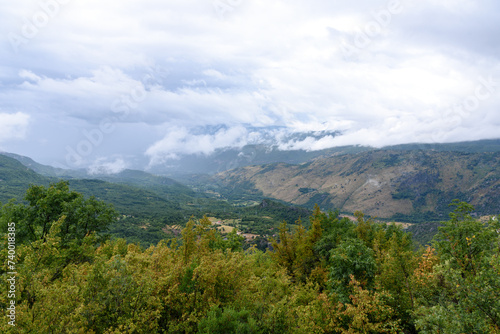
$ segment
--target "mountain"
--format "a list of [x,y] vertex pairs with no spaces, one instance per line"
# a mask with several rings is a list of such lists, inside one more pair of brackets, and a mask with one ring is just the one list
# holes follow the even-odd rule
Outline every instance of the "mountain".
[[[389,219],[399,219],[403,221],[426,221],[443,219],[450,210],[448,204],[455,198],[470,202],[476,206],[479,214],[497,213],[500,206],[499,181],[500,139],[471,142],[444,144],[407,144],[378,149],[368,147],[350,146],[311,152],[301,150],[281,151],[276,148],[263,145],[249,145],[239,149],[220,150],[211,156],[192,156],[181,159],[171,178],[134,170],[125,170],[117,174],[89,175],[85,170],[69,171],[41,165],[26,157],[10,154],[15,159],[46,176],[70,179],[74,185],[85,183],[82,179],[97,179],[108,183],[94,182],[93,186],[103,195],[107,183],[113,184],[117,192],[128,191],[128,187],[154,194],[148,198],[160,198],[188,212],[210,211],[214,208],[230,211],[232,206],[252,206],[267,197],[311,208],[317,202],[323,209],[339,209],[345,212],[361,210],[370,215]],[[17,181],[22,185],[27,186],[31,181],[49,183],[49,179],[38,180],[41,176],[23,167],[15,173],[25,172]],[[158,212],[158,208],[146,203],[129,203],[123,200],[120,205],[126,210],[133,208],[142,212]],[[21,193],[5,183],[2,200]],[[166,166],[156,166],[158,171],[165,170]],[[207,174],[186,175],[196,171]],[[188,168],[183,164],[192,159]],[[218,169],[222,172],[213,175]]]
[[31,169],[25,166],[16,160],[0,154],[0,202],[4,203],[8,202],[11,198],[22,198],[27,188],[32,184],[47,185],[51,182],[51,178],[44,177],[35,172]]
[[406,144],[390,146],[384,148],[384,149],[393,150],[411,151],[420,150],[427,150],[445,152],[452,152],[475,153],[500,152],[500,139],[491,139],[489,140],[484,140],[464,142],[433,144]]
[[299,164],[278,163],[244,167],[220,173],[212,177],[212,184],[222,193],[229,194],[236,189],[250,197],[264,196],[310,207],[317,203],[324,209],[339,209],[345,212],[361,210],[366,214],[373,216],[411,221],[437,220],[445,218],[450,209],[448,205],[454,198],[467,201],[476,206],[479,215],[496,214],[500,211],[500,152],[470,153],[441,150],[393,150],[383,149],[372,151],[318,158],[310,162]]
[[218,149],[213,154],[209,155],[194,154],[181,156],[177,159],[168,161],[168,163],[154,166],[148,169],[153,173],[157,174],[170,175],[175,178],[180,174],[213,174],[224,171],[245,166],[281,162],[294,164],[306,162],[319,157],[326,155],[353,153],[372,150],[373,148],[357,146],[348,146],[316,151],[294,150],[280,150],[274,146],[262,145],[247,145],[240,149],[232,148]]
[[141,171],[127,169],[115,174],[100,174],[88,176],[94,179],[100,180],[112,183],[132,186],[154,192],[166,198],[172,198],[179,202],[187,202],[192,201],[194,197],[199,197],[199,194],[197,194],[190,188],[170,178],[155,175]]
[[[163,230],[166,225],[183,225],[191,215],[200,216],[202,207],[211,203],[209,199],[197,198],[189,188],[174,181],[161,177],[156,177],[143,172],[129,171],[123,171],[122,173],[112,176],[101,176],[115,182],[108,182],[104,180],[82,178],[84,179],[69,178],[69,189],[82,193],[86,196],[94,196],[98,199],[114,206],[121,216],[120,220],[110,226],[110,235],[125,238],[129,241],[141,243],[146,246],[164,239],[168,236]],[[28,158],[19,156],[11,157],[0,154],[0,201],[4,204],[12,198],[22,201],[26,192],[30,185],[48,185],[69,177],[51,177],[42,175],[22,164],[19,160],[46,174],[53,175],[52,167],[40,165]],[[71,175],[71,172],[64,172],[63,175]]]
[[[83,193],[88,196],[94,196],[99,199],[109,203],[113,204],[120,213],[128,215],[134,215],[146,217],[166,215],[172,216],[172,212],[180,210],[180,203],[185,199],[174,197],[169,199],[154,191],[126,184],[114,183],[96,179],[69,179],[70,189]],[[47,186],[52,183],[62,180],[59,178],[43,176],[22,164],[17,160],[0,154],[0,200],[4,203],[13,197],[21,201],[29,185],[42,185]],[[172,181],[175,185],[171,192],[174,193],[180,186],[174,181]],[[182,189],[186,192],[192,192],[189,188],[182,186]]]
[[143,171],[127,169],[115,174],[104,173],[100,174],[90,173],[84,169],[77,169],[75,170],[56,168],[38,163],[28,157],[23,156],[11,153],[1,153],[0,156],[8,157],[16,160],[29,169],[41,176],[70,180],[81,180],[85,179],[100,180],[112,183],[132,186],[153,191],[162,195],[171,196],[181,201],[187,201],[189,196],[196,196],[194,192],[188,187],[172,179],[166,177],[154,175]]
[[[213,174],[236,168],[257,165],[276,163],[301,164],[319,158],[330,157],[343,154],[352,154],[377,150],[376,148],[364,146],[344,146],[314,151],[298,150],[281,150],[279,145],[273,144],[261,145],[247,145],[241,148],[222,148],[209,155],[195,154],[178,156],[178,159],[172,159],[163,164],[150,167],[147,170],[155,174],[168,175],[177,179],[180,174]],[[384,150],[409,151],[421,150],[426,151],[456,152],[471,153],[500,152],[500,139],[464,142],[441,144],[423,144],[419,143],[398,145],[385,147]],[[306,138],[296,136],[288,139],[291,143],[298,142]],[[308,133],[307,137],[318,139],[312,135]]]
[[39,163],[28,157],[12,153],[4,152],[0,152],[0,155],[11,158],[16,160],[33,171],[43,176],[51,177],[55,177],[68,179],[77,178],[83,178],[88,177],[86,170],[82,169],[63,169],[45,165]]

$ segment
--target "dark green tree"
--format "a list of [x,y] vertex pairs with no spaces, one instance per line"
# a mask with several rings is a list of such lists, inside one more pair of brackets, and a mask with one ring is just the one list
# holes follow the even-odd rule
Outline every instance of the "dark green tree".
[[371,288],[373,284],[376,271],[376,263],[374,257],[373,250],[366,246],[362,240],[355,238],[345,240],[336,248],[331,251],[330,264],[330,285],[332,290],[342,302],[349,303],[349,296],[352,290],[349,284],[353,278],[357,280],[361,286]]
[[109,224],[116,220],[118,214],[111,206],[98,200],[94,197],[86,198],[81,194],[70,190],[68,181],[61,181],[48,187],[33,185],[27,191],[25,197],[26,204],[18,203],[12,200],[0,209],[0,227],[12,222],[16,223],[17,243],[30,243],[40,240],[45,241],[50,229],[55,222],[64,217],[59,234],[62,246],[66,246],[73,242],[79,243],[85,236],[94,232],[99,235],[106,230]]
[[262,331],[258,324],[257,320],[252,317],[251,313],[247,310],[238,311],[230,307],[222,309],[216,306],[209,311],[206,317],[199,322],[198,327],[199,333],[216,334],[216,333],[225,334],[242,334],[261,333]]

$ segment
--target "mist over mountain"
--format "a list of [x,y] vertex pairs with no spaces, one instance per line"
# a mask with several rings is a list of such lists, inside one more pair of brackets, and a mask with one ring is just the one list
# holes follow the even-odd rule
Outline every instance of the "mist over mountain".
[[278,162],[293,163],[302,163],[326,155],[351,153],[371,150],[371,148],[358,146],[354,146],[342,147],[331,149],[313,151],[299,150],[281,150],[276,147],[263,145],[248,145],[241,148],[233,148],[219,149],[210,155],[193,154],[180,156],[176,159],[170,160],[162,164],[155,165],[147,168],[150,173],[173,175],[184,174],[211,174],[246,166],[264,164]]
[[[147,171],[156,174],[162,174],[174,176],[190,174],[213,174],[240,167],[273,163],[279,162],[293,164],[298,164],[310,161],[317,158],[372,151],[378,149],[374,147],[357,145],[353,146],[345,146],[316,150],[294,149],[284,149],[283,145],[271,144],[247,145],[240,148],[221,148],[208,155],[202,154],[182,154],[177,157],[156,165],[146,167]],[[437,151],[445,152],[449,151],[469,153],[492,152],[500,152],[500,139],[441,144],[419,143],[387,146],[383,149],[402,151],[410,151],[414,150]],[[290,147],[294,143],[300,143],[311,139],[319,140],[334,134],[308,133],[294,135],[288,142]]]

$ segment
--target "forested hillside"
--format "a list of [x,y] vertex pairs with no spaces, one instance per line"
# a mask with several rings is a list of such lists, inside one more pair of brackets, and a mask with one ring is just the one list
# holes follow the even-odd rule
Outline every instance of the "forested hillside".
[[475,204],[478,215],[497,214],[500,207],[500,152],[475,153],[423,150],[400,150],[381,150],[321,158],[302,164],[288,164],[280,163],[252,166],[236,169],[215,175],[212,180],[221,193],[230,193],[234,188],[247,195],[257,195],[270,197],[312,208],[317,202],[323,209],[337,209],[347,212],[353,212],[359,209],[372,216],[412,222],[438,221],[444,219],[449,212],[448,204],[455,198]]
[[[354,220],[339,217],[338,212],[324,213],[316,206],[307,229],[298,221],[293,229],[284,221],[272,243],[272,250],[260,251],[254,247],[244,251],[243,238],[232,232],[224,236],[206,217],[188,220],[179,237],[145,249],[124,240],[106,240],[106,230],[119,216],[113,208],[101,201],[70,190],[64,181],[47,187],[34,185],[27,190],[24,203],[3,205],[0,212],[1,264],[0,307],[9,312],[1,314],[0,331],[19,333],[447,333],[500,333],[500,216],[481,223],[472,217],[473,207],[465,202],[455,201],[448,221],[444,222],[429,248],[414,251],[411,236],[395,225],[378,224],[356,211]],[[261,209],[272,208],[275,204],[262,202]]]
[[0,202],[4,203],[13,198],[22,198],[30,184],[40,184],[47,185],[50,183],[51,179],[42,176],[36,173],[16,160],[0,154]]
[[[169,178],[153,175],[140,171],[126,170],[120,173],[111,175],[96,175],[94,179],[82,179],[71,177],[68,182],[69,189],[82,193],[87,198],[92,196],[114,206],[119,215],[119,219],[110,224],[108,231],[113,238],[124,238],[129,242],[139,243],[146,247],[167,238],[175,237],[191,216],[200,219],[206,214],[222,220],[231,221],[230,225],[244,232],[260,235],[264,238],[259,239],[263,248],[267,247],[267,237],[275,233],[280,223],[284,220],[294,222],[301,217],[307,225],[310,210],[263,199],[246,201],[240,199],[232,201],[215,197],[203,191],[195,191]],[[37,164],[30,159],[17,156],[17,160],[0,154],[0,203],[6,203],[14,198],[19,202],[24,201],[24,194],[30,185],[42,185],[47,186],[60,180],[56,177],[49,177],[38,174],[18,161],[21,160],[39,170],[55,176],[49,167]],[[65,172],[60,175],[67,175],[72,173]],[[244,202],[243,206],[237,204]]]

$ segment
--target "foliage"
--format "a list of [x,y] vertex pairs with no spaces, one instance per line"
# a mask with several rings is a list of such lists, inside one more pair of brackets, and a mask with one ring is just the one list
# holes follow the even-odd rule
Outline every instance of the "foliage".
[[369,248],[359,239],[347,239],[336,248],[331,251],[330,264],[330,285],[332,290],[342,302],[349,302],[349,297],[352,292],[349,282],[354,278],[358,281],[360,286],[370,289],[373,285],[376,269],[376,265],[373,250]]
[[261,333],[262,329],[257,325],[257,320],[253,318],[250,311],[246,310],[237,311],[230,307],[222,309],[218,307],[213,307],[208,313],[206,317],[201,320],[198,325],[199,333],[214,334],[242,334]]
[[386,291],[378,292],[372,292],[362,288],[359,282],[352,276],[349,285],[353,291],[350,297],[351,303],[346,304],[342,316],[346,317],[346,325],[347,329],[342,328],[341,333],[399,333],[401,329],[399,325],[400,320],[391,319],[395,311],[384,300],[390,296]]
[[[16,263],[16,328],[11,328],[4,314],[0,322],[0,332],[40,333],[343,333],[499,333],[500,299],[500,245],[498,216],[484,224],[471,218],[472,206],[458,201],[449,221],[443,222],[431,248],[416,251],[410,235],[397,226],[376,223],[357,212],[355,221],[339,217],[338,211],[323,213],[317,205],[306,228],[299,219],[294,229],[282,222],[278,238],[272,242],[272,250],[260,251],[253,247],[244,250],[242,237],[235,231],[222,235],[207,217],[189,219],[178,237],[160,241],[146,249],[123,239],[105,239],[100,236],[115,218],[114,210],[99,201],[69,190],[67,183],[58,183],[48,187],[34,186],[26,193],[26,204],[8,203],[1,209],[1,222],[15,221],[20,231],[15,255],[9,255],[7,228],[2,225],[1,278],[5,283],[8,271],[7,259]],[[0,284],[0,305],[4,310],[10,302],[7,284]]]
[[427,279],[423,281],[427,292],[422,294],[419,307],[416,313],[418,315],[417,328],[426,333],[439,331],[446,333],[468,332],[475,333],[500,333],[500,275],[499,266],[500,242],[498,217],[485,224],[473,219],[470,214],[473,210],[472,205],[456,201],[451,204],[456,208],[450,215],[450,221],[444,222],[434,240],[436,259],[434,265],[427,268]]
[[20,243],[30,243],[40,240],[45,240],[54,222],[61,220],[59,235],[62,245],[66,246],[72,241],[81,240],[92,232],[99,233],[103,232],[111,222],[115,220],[117,214],[114,209],[92,197],[85,199],[83,195],[70,190],[67,182],[61,181],[48,187],[40,186],[31,186],[26,193],[25,198],[27,205],[21,204],[11,201],[1,208],[0,226],[4,228],[10,222],[16,222],[16,240]]

